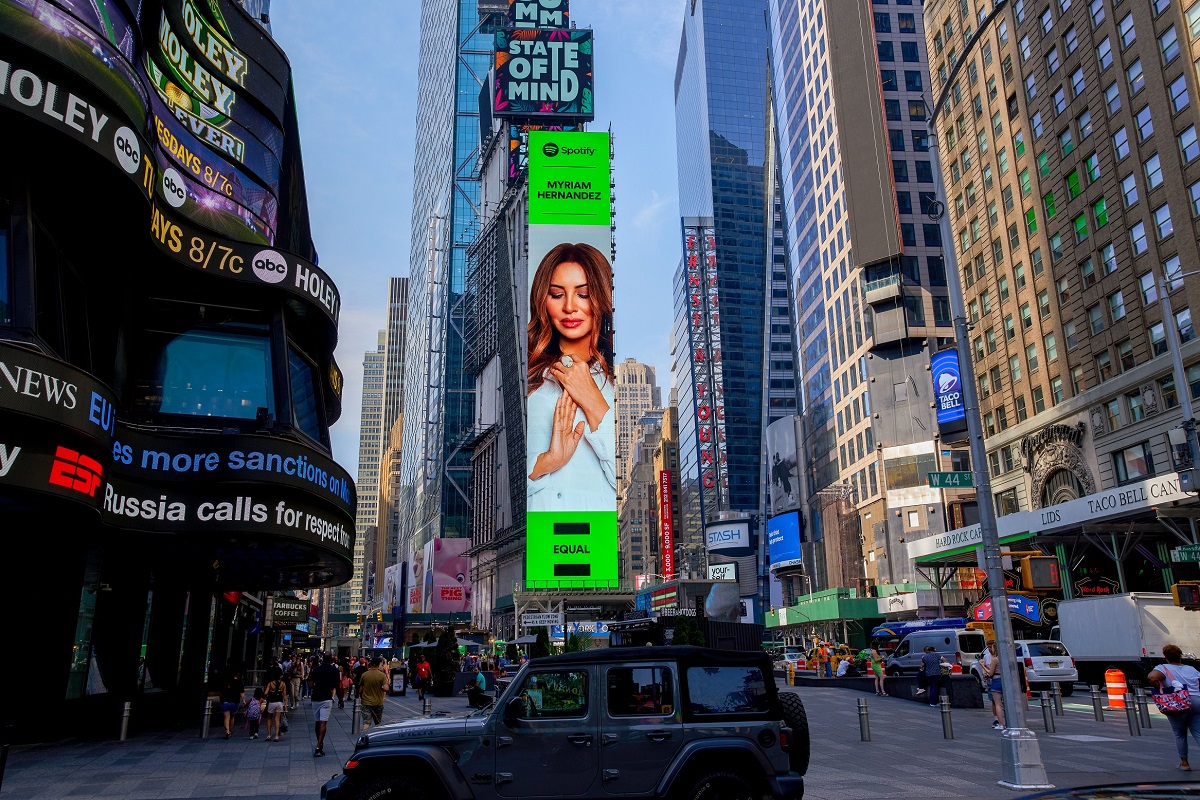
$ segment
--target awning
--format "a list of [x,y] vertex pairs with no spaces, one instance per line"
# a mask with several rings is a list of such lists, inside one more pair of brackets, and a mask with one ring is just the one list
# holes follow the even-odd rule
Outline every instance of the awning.
[[538,637],[531,635],[525,635],[512,640],[512,643],[517,645],[530,644],[536,643]]

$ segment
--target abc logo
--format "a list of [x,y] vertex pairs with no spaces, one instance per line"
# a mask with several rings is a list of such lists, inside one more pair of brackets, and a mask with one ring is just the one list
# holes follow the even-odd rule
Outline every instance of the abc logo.
[[552,142],[548,142],[543,145],[542,152],[548,157],[554,157],[559,153],[559,149],[558,145]]
[[284,256],[273,250],[266,249],[258,252],[253,258],[252,267],[255,276],[263,282],[274,284],[280,282],[286,278],[289,270],[288,264]]
[[116,133],[114,139],[114,151],[119,164],[128,174],[135,174],[140,164],[141,156],[140,146],[134,132],[127,127],[121,127]]
[[182,176],[173,168],[167,168],[162,176],[161,187],[164,198],[173,208],[179,208],[184,204],[186,197],[185,185]]

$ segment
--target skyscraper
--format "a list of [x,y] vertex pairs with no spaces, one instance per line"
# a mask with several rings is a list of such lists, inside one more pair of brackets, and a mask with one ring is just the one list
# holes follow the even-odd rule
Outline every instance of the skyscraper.
[[628,481],[629,460],[633,444],[636,440],[639,421],[644,414],[653,409],[661,408],[661,391],[657,384],[654,368],[629,357],[616,364],[615,406],[617,425],[617,494],[619,502]]
[[817,540],[807,571],[818,587],[907,582],[914,575],[901,543],[905,537],[944,530],[941,495],[925,486],[925,472],[939,469],[945,454],[937,441],[929,373],[930,355],[950,340],[950,310],[939,226],[927,216],[936,195],[925,127],[928,72],[920,7],[888,7],[823,0],[770,0],[775,108],[790,259],[798,292],[796,336],[802,364],[805,411],[801,449],[808,501],[807,530]]
[[[676,129],[680,207],[685,256],[675,280],[674,383],[679,397],[681,541],[700,542],[705,524],[724,512],[758,514],[763,505],[762,434],[769,419],[795,413],[794,379],[792,349],[785,330],[775,337],[767,319],[788,319],[788,284],[781,247],[776,270],[774,200],[766,173],[767,31],[763,23],[767,0],[699,0],[686,6],[675,78]],[[776,380],[780,396],[777,402],[768,400]]]
[[477,233],[479,186],[474,171],[480,136],[477,98],[493,58],[493,37],[481,28],[477,0],[425,0],[422,5],[409,298],[409,323],[405,358],[403,467],[401,551],[412,552],[433,537],[466,535],[469,522],[470,460],[460,448],[472,429],[474,413],[474,376],[463,368],[464,295],[467,264],[466,250]]

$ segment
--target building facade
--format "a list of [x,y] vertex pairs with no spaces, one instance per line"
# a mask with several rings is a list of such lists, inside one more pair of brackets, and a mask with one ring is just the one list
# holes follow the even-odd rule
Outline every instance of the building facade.
[[620,501],[628,482],[628,462],[640,419],[649,410],[661,408],[661,391],[657,384],[654,368],[629,357],[616,364],[615,406],[617,425],[617,448],[616,452],[617,474],[617,496]]
[[[1008,516],[1040,511],[1049,522],[1036,524],[1037,543],[1060,556],[1068,598],[1108,581],[1108,591],[1164,591],[1184,565],[1173,565],[1166,554],[1195,514],[1191,502],[1173,501],[1156,513],[1137,490],[1148,482],[1178,483],[1176,471],[1191,465],[1180,409],[1181,397],[1200,393],[1200,351],[1192,321],[1191,300],[1200,300],[1200,284],[1187,265],[1198,263],[1197,218],[1200,196],[1200,119],[1194,63],[1200,31],[1200,7],[1193,3],[1010,3],[992,18],[970,4],[931,2],[925,8],[935,97],[946,97],[937,127],[948,207],[962,279],[995,504],[1003,529]],[[1079,498],[1102,498],[1119,487],[1134,487],[1131,501],[1112,514],[1103,508],[1085,522],[1058,511]],[[1076,546],[1081,533],[1091,545]],[[964,42],[977,35],[969,53]]]
[[627,491],[618,501],[618,534],[622,583],[635,586],[646,581],[657,582],[661,573],[658,567],[660,548],[657,526],[659,505],[653,459],[661,444],[664,410],[654,409],[643,414],[636,424],[636,436],[628,456]]
[[[197,5],[170,1],[139,4],[104,2],[37,7],[7,2],[0,40],[0,138],[6,145],[0,183],[0,511],[5,530],[27,533],[5,539],[5,559],[12,565],[49,564],[47,544],[52,541],[55,590],[38,592],[38,609],[57,623],[41,627],[38,644],[47,691],[18,693],[11,702],[15,742],[55,734],[64,717],[80,735],[106,735],[125,707],[132,730],[193,724],[196,711],[229,670],[255,668],[289,642],[309,647],[310,600],[293,591],[340,585],[351,578],[356,501],[353,480],[330,456],[329,427],[340,415],[342,375],[333,358],[341,299],[311,240],[290,67],[262,18],[227,0]],[[2,595],[10,609],[29,605],[30,593],[21,581],[8,581]],[[199,31],[226,49],[220,53],[197,45],[189,31]],[[236,61],[246,68],[233,76],[222,67]]]

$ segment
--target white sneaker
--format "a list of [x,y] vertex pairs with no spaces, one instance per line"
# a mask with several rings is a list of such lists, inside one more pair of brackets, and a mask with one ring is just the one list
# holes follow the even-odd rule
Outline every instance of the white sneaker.
[[927,689],[919,689],[916,693],[917,697],[923,695],[927,693]]

